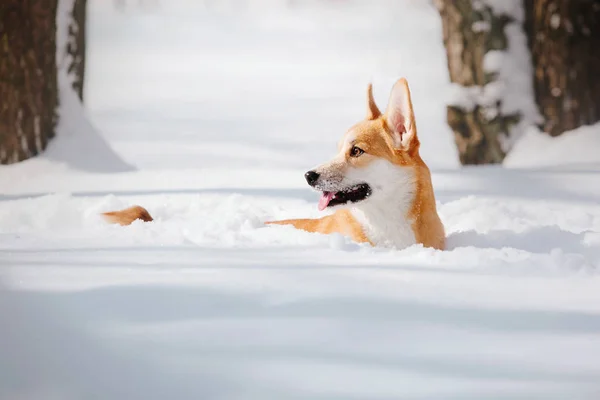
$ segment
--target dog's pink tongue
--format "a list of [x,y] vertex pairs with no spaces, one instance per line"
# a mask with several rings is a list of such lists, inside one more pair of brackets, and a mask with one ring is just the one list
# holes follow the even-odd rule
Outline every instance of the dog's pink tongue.
[[319,211],[323,211],[328,205],[334,196],[334,192],[323,192],[318,204],[318,207]]

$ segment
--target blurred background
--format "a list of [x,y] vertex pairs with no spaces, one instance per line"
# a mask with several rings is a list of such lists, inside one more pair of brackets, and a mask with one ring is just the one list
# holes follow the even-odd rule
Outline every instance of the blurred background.
[[[0,161],[7,165],[41,154],[54,137],[72,144],[52,145],[45,155],[80,169],[107,170],[229,167],[307,168],[329,156],[342,132],[363,116],[367,82],[374,82],[376,98],[383,109],[391,86],[398,77],[407,77],[412,88],[424,158],[435,169],[474,164],[503,164],[507,166],[531,166],[553,164],[558,160],[538,154],[541,147],[553,154],[558,143],[547,140],[600,120],[600,85],[596,76],[599,69],[600,4],[591,0],[504,0],[398,0],[172,0],[5,0],[1,7],[3,53],[0,70],[4,77],[0,92],[4,106],[1,114]],[[597,161],[589,149],[598,139],[571,140],[579,158],[565,162]],[[81,119],[82,108],[68,95],[72,88],[83,102],[90,121]],[[84,151],[87,157],[73,155]]]
[[85,99],[95,124],[123,157],[144,168],[173,168],[203,166],[307,168],[331,156],[341,135],[366,113],[366,86],[374,81],[377,99],[383,109],[394,80],[403,74],[413,81],[421,132],[425,135],[424,150],[431,162],[439,166],[452,166],[457,164],[450,130],[443,125],[445,109],[439,94],[447,85],[440,21],[431,4],[425,1],[377,1],[373,2],[337,0],[295,1],[282,0],[260,1],[231,0],[219,1],[198,1],[190,0],[125,2],[119,7],[102,0],[92,0],[90,4],[89,77]]
[[[33,25],[36,21],[29,13],[36,5],[52,19],[51,4],[57,4],[57,50],[58,76],[62,67],[72,80],[83,81],[79,90],[92,125],[122,160],[135,167],[146,169],[162,169],[223,166],[230,167],[308,168],[333,154],[337,141],[348,127],[364,117],[367,84],[373,81],[379,106],[384,109],[392,83],[400,76],[406,76],[412,84],[421,133],[432,138],[423,140],[424,151],[432,165],[447,167],[458,165],[451,132],[446,126],[442,94],[448,83],[439,16],[430,2],[419,0],[391,1],[322,0],[306,1],[274,0],[176,0],[68,1],[37,0],[27,3],[13,1],[12,9],[5,1],[3,8],[12,12],[2,14],[9,20],[30,18]],[[87,140],[74,145],[64,144],[48,153],[54,158],[84,169],[113,171],[127,168],[110,168],[106,163],[119,164],[97,147],[88,147]],[[10,140],[5,136],[2,162],[9,163],[35,155],[46,143],[36,147],[32,124],[18,129],[9,120],[24,120],[16,109],[2,116],[9,129],[4,134],[31,136],[29,148],[22,151],[22,140]],[[87,135],[78,122],[74,131],[61,127],[60,120],[73,119],[74,107],[62,108],[57,104],[58,137]],[[49,116],[43,133],[54,136]],[[74,159],[73,152],[88,152],[86,160]],[[41,111],[37,104],[25,115]],[[25,25],[12,27],[15,36]],[[14,86],[14,98],[24,91]],[[52,106],[52,102],[41,100],[38,105]],[[72,6],[87,12],[71,13]],[[12,52],[19,53],[16,44]]]
[[432,164],[445,167],[457,165],[451,132],[444,124],[445,110],[441,96],[447,81],[440,21],[431,3],[422,0],[396,1],[380,0],[372,2],[341,0],[292,1],[286,0],[255,1],[239,0],[201,1],[194,0],[109,2],[104,0],[91,0],[89,6],[89,70],[85,100],[95,124],[121,155],[142,168],[213,166],[245,167],[249,166],[307,168],[331,156],[341,135],[366,114],[366,85],[373,80],[380,107],[384,108],[392,85],[399,76],[406,76],[412,82],[421,132],[425,135],[424,150]]

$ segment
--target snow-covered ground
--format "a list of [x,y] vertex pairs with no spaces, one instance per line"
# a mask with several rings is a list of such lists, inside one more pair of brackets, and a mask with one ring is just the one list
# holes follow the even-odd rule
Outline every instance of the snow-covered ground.
[[[509,399],[600,399],[600,157],[595,152],[599,127],[586,128],[554,141],[530,131],[507,161],[507,167],[458,168],[450,130],[445,125],[444,100],[448,87],[439,20],[429,1],[314,1],[145,1],[145,11],[134,10],[135,1],[118,13],[107,0],[90,1],[90,48],[86,101],[91,121],[120,157],[137,170],[114,173],[114,161],[91,169],[81,167],[91,149],[77,140],[51,155],[0,169],[0,322],[0,399]],[[328,158],[345,129],[363,116],[366,82],[374,80],[377,100],[383,107],[393,80],[405,75],[411,84],[424,158],[431,167],[440,211],[448,233],[449,250],[442,252],[416,246],[400,251],[369,248],[336,236],[323,236],[262,224],[266,219],[317,215],[317,195],[309,190],[301,175],[310,167]],[[125,227],[104,225],[97,213],[134,203],[145,205],[157,220]]]

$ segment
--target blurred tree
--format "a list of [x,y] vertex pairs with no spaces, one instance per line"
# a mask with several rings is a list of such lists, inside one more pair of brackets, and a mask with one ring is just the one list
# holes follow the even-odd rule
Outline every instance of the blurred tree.
[[[503,61],[511,67],[522,65],[529,52],[533,66],[531,78],[535,100],[541,118],[541,129],[554,137],[582,125],[600,121],[600,81],[597,77],[600,70],[600,7],[599,0],[505,0],[501,2],[486,0],[434,0],[441,16],[450,80],[458,89],[457,99],[447,106],[447,124],[452,128],[462,164],[501,163],[510,148],[510,144],[520,131],[512,132],[517,125],[521,131],[526,125],[540,122],[530,117],[525,121],[523,111],[505,112],[502,103],[506,97],[492,95],[503,90],[515,90],[515,85],[506,85],[507,75],[501,78],[490,62],[492,58],[485,56],[514,48],[509,52],[505,52],[503,57],[514,57]],[[515,28],[526,33],[528,48],[522,53],[514,50],[515,45],[506,34],[510,25],[513,37]],[[518,81],[527,86],[526,80]],[[521,96],[521,92],[511,94]]]
[[442,18],[444,44],[446,49],[448,68],[451,82],[456,85],[458,101],[447,106],[447,120],[453,131],[461,163],[468,164],[500,163],[506,154],[503,149],[501,136],[509,137],[509,127],[519,121],[520,115],[516,114],[503,115],[500,111],[502,105],[500,99],[496,99],[492,102],[480,95],[484,86],[498,79],[496,74],[486,72],[484,65],[484,55],[493,50],[507,50],[508,40],[505,33],[505,26],[512,20],[506,15],[496,15],[490,7],[484,4],[470,0],[436,0],[436,5]]
[[[29,158],[42,152],[46,147],[50,139],[54,137],[57,119],[58,91],[58,74],[56,48],[57,16],[58,2],[63,0],[1,0],[0,6],[0,164],[9,164]],[[66,51],[72,56],[68,71],[73,73],[74,77],[73,85],[82,98],[85,60],[85,0],[75,0],[73,4],[72,21],[67,21],[69,36]]]
[[580,126],[594,123],[600,120],[600,0],[525,0],[526,26],[534,69],[534,85],[536,101],[544,118],[541,129],[554,137]]
[[0,36],[1,40],[0,55],[0,163],[4,164],[17,162],[38,154],[46,147],[49,139],[53,137],[56,121],[56,107],[58,102],[56,52],[56,31],[55,18],[58,0],[3,0],[0,4]]

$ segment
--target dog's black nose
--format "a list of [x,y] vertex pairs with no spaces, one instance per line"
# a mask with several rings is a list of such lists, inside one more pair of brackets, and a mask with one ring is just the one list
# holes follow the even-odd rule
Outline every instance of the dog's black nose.
[[320,175],[316,172],[311,170],[311,171],[306,172],[305,175],[304,174],[306,180],[309,185],[314,186]]

